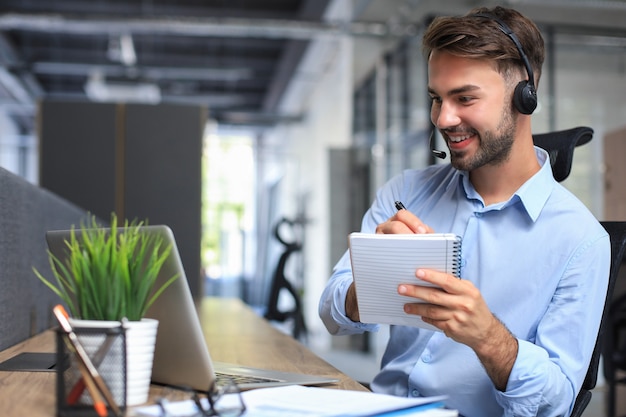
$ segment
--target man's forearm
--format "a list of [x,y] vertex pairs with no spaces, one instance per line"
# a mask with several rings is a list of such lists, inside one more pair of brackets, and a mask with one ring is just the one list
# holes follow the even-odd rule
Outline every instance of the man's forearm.
[[476,354],[483,365],[487,373],[497,389],[503,392],[506,391],[508,380],[517,356],[518,350],[518,341],[510,332],[503,323],[494,316],[497,324],[494,328],[493,335],[488,338],[488,342],[484,344],[479,348],[475,349]]

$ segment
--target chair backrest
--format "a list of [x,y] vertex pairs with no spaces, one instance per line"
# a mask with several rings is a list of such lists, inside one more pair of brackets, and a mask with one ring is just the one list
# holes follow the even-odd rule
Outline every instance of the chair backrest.
[[580,417],[588,404],[592,396],[591,391],[596,385],[600,359],[605,341],[605,333],[609,319],[610,307],[615,285],[626,249],[626,221],[602,221],[601,223],[608,233],[610,237],[611,245],[611,263],[609,280],[603,313],[597,339],[588,370],[580,391],[577,397],[571,417]]
[[[599,331],[590,363],[580,391],[577,396],[571,417],[580,417],[587,406],[592,396],[591,391],[596,385],[600,359],[602,351],[603,334],[605,330],[608,313],[615,285],[626,247],[626,222],[616,221],[605,221],[601,222],[609,235],[611,243],[611,266],[608,287]],[[549,153],[554,177],[560,182],[567,178],[571,171],[574,151],[576,147],[587,143],[592,139],[593,129],[584,126],[555,132],[533,135],[533,140],[536,145],[543,148]]]
[[596,384],[599,365],[599,361],[602,351],[602,342],[604,339],[604,333],[607,328],[606,324],[610,310],[615,286],[626,250],[626,221],[602,221],[601,223],[607,231],[610,237],[611,243],[611,265],[607,296],[602,317],[602,321],[591,364],[582,388],[593,389]]
[[544,149],[549,153],[554,177],[559,183],[568,177],[570,173],[573,159],[574,149],[578,146],[588,143],[593,138],[593,129],[589,127],[581,126],[570,129],[533,135],[533,140],[534,144]]

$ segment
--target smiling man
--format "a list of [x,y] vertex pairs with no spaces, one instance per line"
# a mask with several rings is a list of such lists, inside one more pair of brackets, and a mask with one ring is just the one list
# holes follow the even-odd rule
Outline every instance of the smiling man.
[[[428,90],[432,101],[431,120],[446,140],[452,162],[417,170],[406,170],[383,186],[362,220],[362,233],[417,233],[450,232],[463,236],[461,278],[431,270],[416,270],[416,277],[435,284],[440,288],[405,284],[398,286],[398,293],[417,299],[405,305],[405,312],[437,327],[441,332],[403,326],[392,326],[380,372],[371,383],[374,391],[403,396],[449,395],[448,405],[467,417],[504,416],[568,416],[586,373],[598,331],[609,276],[610,250],[608,234],[582,203],[553,179],[548,153],[532,145],[531,115],[537,104],[535,90],[544,58],[544,42],[535,24],[515,10],[497,7],[476,9],[462,17],[443,17],[435,19],[424,34],[423,47],[428,60]],[[319,303],[320,316],[331,334],[342,335],[378,330],[376,325],[360,323],[348,251],[335,267]],[[394,211],[396,200],[402,201],[407,210]]]

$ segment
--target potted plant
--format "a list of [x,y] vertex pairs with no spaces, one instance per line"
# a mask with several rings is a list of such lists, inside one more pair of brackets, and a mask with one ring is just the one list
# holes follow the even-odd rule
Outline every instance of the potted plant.
[[[54,280],[46,279],[37,269],[33,268],[37,277],[61,298],[68,307],[72,325],[77,328],[84,326],[89,328],[119,325],[122,320],[126,329],[126,397],[123,403],[128,406],[147,402],[158,322],[144,317],[147,310],[154,302],[178,276],[172,276],[157,285],[157,278],[172,249],[171,245],[165,248],[162,239],[141,232],[144,222],[125,220],[121,226],[113,212],[109,228],[102,228],[93,214],[86,222],[81,222],[79,232],[72,226],[69,240],[65,241],[67,249],[65,258],[60,258],[48,250],[48,256]],[[102,337],[96,342],[102,344]]]

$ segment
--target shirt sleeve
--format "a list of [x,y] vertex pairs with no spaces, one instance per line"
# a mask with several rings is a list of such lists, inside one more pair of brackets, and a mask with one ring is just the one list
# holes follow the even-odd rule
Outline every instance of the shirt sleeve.
[[518,355],[510,375],[506,392],[496,391],[496,399],[504,409],[504,416],[546,416],[569,415],[587,372],[595,343],[588,342],[597,338],[603,308],[589,308],[589,306],[604,306],[606,295],[610,266],[610,244],[608,235],[604,234],[582,246],[569,262],[551,304],[538,326],[536,340],[527,341],[519,339]]

